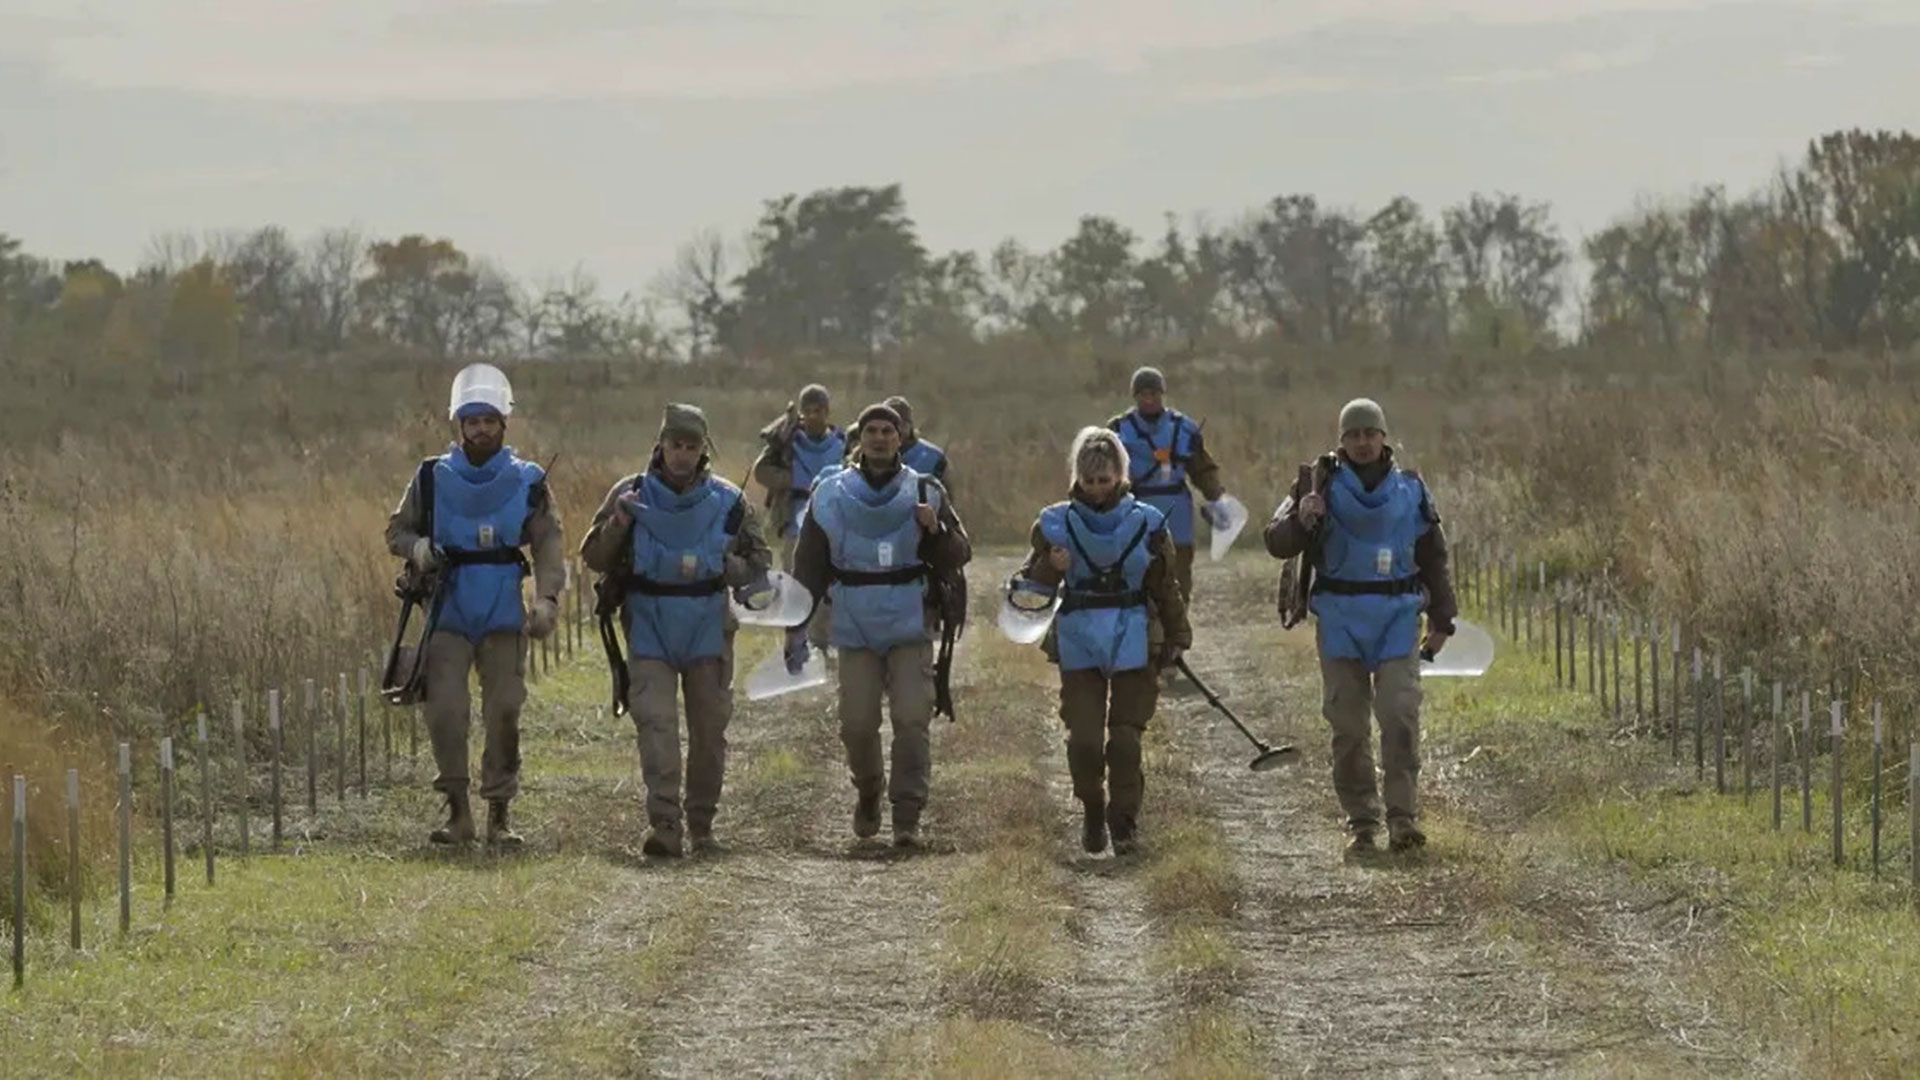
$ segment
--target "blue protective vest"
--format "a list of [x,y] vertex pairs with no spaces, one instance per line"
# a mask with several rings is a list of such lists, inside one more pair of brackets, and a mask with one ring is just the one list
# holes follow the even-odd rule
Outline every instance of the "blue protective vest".
[[[1186,466],[1199,439],[1199,429],[1191,420],[1170,407],[1151,420],[1142,417],[1136,409],[1130,410],[1115,422],[1113,427],[1128,452],[1130,463],[1129,476],[1132,494],[1164,513],[1175,545],[1185,546],[1193,544],[1193,512],[1192,495],[1187,484]],[[1162,451],[1168,457],[1164,463],[1156,458]]]
[[901,449],[901,459],[903,463],[917,472],[931,477],[944,483],[947,461],[944,451],[937,445],[917,438],[913,443]]
[[1412,655],[1417,648],[1418,618],[1425,601],[1414,559],[1414,544],[1432,527],[1425,512],[1426,493],[1420,480],[1394,467],[1374,490],[1368,493],[1350,466],[1334,471],[1326,492],[1327,515],[1318,576],[1309,605],[1318,618],[1322,656],[1362,660],[1369,670],[1377,670],[1382,663]]
[[813,487],[824,474],[843,465],[847,447],[845,434],[838,427],[830,427],[826,434],[816,441],[802,429],[796,429],[790,444],[791,476],[788,529],[797,537],[801,522],[801,515],[807,505]]
[[523,631],[525,616],[520,583],[528,569],[519,551],[524,526],[531,510],[530,494],[546,475],[537,464],[518,460],[511,449],[504,447],[482,466],[471,465],[462,449],[454,447],[433,466],[432,540],[446,555],[445,577],[436,610],[435,630],[459,634],[474,642],[491,633]]
[[632,587],[627,596],[628,641],[631,657],[662,661],[681,671],[701,660],[721,657],[724,653],[727,604],[724,577],[726,555],[739,528],[740,489],[710,474],[678,494],[651,471],[638,484],[641,509],[632,526],[631,553]]
[[1041,511],[1040,528],[1047,541],[1070,552],[1070,565],[1065,578],[1066,592],[1054,627],[1061,671],[1097,669],[1104,675],[1147,667],[1149,656],[1149,622],[1144,580],[1152,559],[1153,537],[1166,527],[1164,515],[1154,507],[1127,494],[1110,511],[1095,511],[1079,501],[1057,503]]
[[899,645],[929,641],[925,606],[927,597],[926,566],[919,560],[918,549],[923,533],[913,514],[919,500],[920,474],[903,466],[889,483],[876,491],[858,469],[841,469],[820,479],[814,491],[810,513],[828,539],[833,572],[830,588],[832,618],[831,639],[835,646],[885,652]]

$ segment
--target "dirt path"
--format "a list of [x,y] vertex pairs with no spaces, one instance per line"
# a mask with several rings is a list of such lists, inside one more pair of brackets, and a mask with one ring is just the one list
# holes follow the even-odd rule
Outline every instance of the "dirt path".
[[[1169,699],[1161,713],[1204,763],[1196,778],[1218,807],[1250,893],[1236,922],[1251,974],[1241,1003],[1271,1035],[1275,1074],[1464,1075],[1541,1071],[1618,1075],[1752,1075],[1753,1065],[1736,1054],[1730,1035],[1648,990],[1674,973],[1659,971],[1661,929],[1652,919],[1633,919],[1623,898],[1577,889],[1545,867],[1498,859],[1431,824],[1432,844],[1424,853],[1352,862],[1344,857],[1309,635],[1281,633],[1270,611],[1270,576],[1256,563],[1205,576],[1196,600],[1201,629],[1192,664],[1247,724],[1273,742],[1294,741],[1302,750],[1302,765],[1280,773],[1253,773],[1250,744],[1196,694]],[[1428,760],[1447,747],[1429,741]],[[1430,766],[1422,786],[1436,783]]]
[[[1050,667],[976,638],[961,649],[962,726],[935,720],[935,799],[925,822],[930,850],[904,859],[850,837],[850,802],[830,687],[761,703],[739,702],[719,831],[726,850],[671,866],[640,861],[631,740],[609,741],[628,778],[599,766],[541,779],[566,850],[533,852],[563,874],[569,858],[602,858],[617,864],[614,886],[575,931],[543,955],[524,958],[534,991],[483,996],[472,1024],[442,1040],[463,1070],[502,1075],[803,1076],[859,1074],[883,1051],[953,1021],[1007,1023],[1094,1075],[1135,1075],[1169,1063],[1166,1035],[1184,1006],[1153,960],[1162,927],[1150,912],[1138,866],[1081,855]],[[1248,744],[1191,691],[1165,695],[1157,721],[1192,768],[1191,787],[1222,827],[1245,898],[1225,927],[1241,973],[1224,1005],[1247,1026],[1265,1074],[1470,1075],[1517,1072],[1672,1075],[1752,1074],[1732,1040],[1676,995],[1656,916],[1635,914],[1633,898],[1437,830],[1426,854],[1351,864],[1342,857],[1311,655],[1301,635],[1282,635],[1269,614],[1268,568],[1252,560],[1202,568],[1193,664],[1258,732],[1302,746],[1304,763],[1289,772],[1252,774]],[[955,876],[978,872],[998,829],[1036,813],[1046,819],[1030,844],[1043,850],[1064,964],[1014,1006],[970,999],[942,981],[941,942]],[[1010,565],[1004,557],[980,561],[972,635],[993,635],[989,590]]]

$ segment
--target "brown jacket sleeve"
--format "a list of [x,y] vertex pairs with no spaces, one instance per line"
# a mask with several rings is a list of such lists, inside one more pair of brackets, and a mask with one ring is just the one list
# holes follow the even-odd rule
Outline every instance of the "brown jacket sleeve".
[[1027,558],[1020,571],[1020,576],[1036,583],[1050,587],[1057,587],[1064,576],[1051,565],[1050,557],[1053,546],[1043,533],[1040,521],[1037,517],[1031,529],[1029,538],[1030,550]]
[[580,546],[579,553],[587,568],[597,573],[605,574],[613,572],[630,544],[631,521],[622,526],[615,522],[618,497],[631,488],[636,476],[628,476],[615,483],[609,490],[596,512]]
[[813,515],[807,514],[795,545],[792,560],[792,576],[801,583],[818,602],[826,597],[831,575],[831,550],[828,538]]
[[934,569],[942,571],[954,571],[964,568],[971,560],[971,543],[965,527],[944,488],[938,480],[929,480],[929,497],[936,507],[938,529],[931,535],[925,558]]
[[1442,523],[1423,478],[1419,478],[1423,493],[1421,510],[1431,526],[1415,543],[1414,557],[1418,575],[1428,595],[1427,612],[1429,622],[1444,633],[1451,633],[1458,614],[1457,602],[1451,581],[1450,554]]
[[1185,649],[1191,646],[1192,636],[1186,603],[1181,593],[1173,567],[1175,552],[1171,531],[1164,528],[1150,540],[1152,556],[1143,584],[1159,629],[1159,640]]
[[757,512],[743,497],[738,507],[743,516],[726,559],[725,579],[728,585],[736,587],[750,583],[769,570],[773,562],[773,555],[762,530]]
[[1310,530],[1298,519],[1297,506],[1300,498],[1307,493],[1311,481],[1312,465],[1303,466],[1287,497],[1279,504],[1263,531],[1263,540],[1270,555],[1278,559],[1289,559],[1306,551],[1314,537],[1316,530]]
[[522,530],[523,541],[531,550],[532,557],[535,597],[557,599],[565,589],[567,572],[563,525],[548,484],[544,480],[531,491],[531,509]]
[[386,528],[386,542],[390,553],[403,559],[411,557],[413,547],[426,527],[423,510],[417,489],[418,471],[417,467],[410,476],[407,485],[399,502],[391,513]]
[[1193,437],[1191,454],[1185,468],[1188,479],[1199,491],[1204,499],[1211,503],[1225,494],[1226,489],[1220,475],[1220,468],[1205,446],[1202,434],[1196,425]]

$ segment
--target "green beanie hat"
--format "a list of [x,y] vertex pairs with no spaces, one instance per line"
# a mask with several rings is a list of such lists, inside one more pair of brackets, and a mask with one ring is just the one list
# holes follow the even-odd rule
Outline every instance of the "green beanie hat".
[[1345,405],[1340,412],[1340,433],[1371,429],[1387,432],[1387,428],[1383,410],[1379,404],[1369,398],[1356,398]]
[[1137,395],[1145,390],[1157,390],[1164,393],[1166,389],[1166,384],[1164,376],[1158,369],[1150,366],[1143,366],[1136,370],[1132,376],[1130,393]]
[[659,437],[662,442],[675,435],[695,438],[704,442],[709,439],[709,431],[706,417],[701,409],[694,405],[670,402],[665,408]]

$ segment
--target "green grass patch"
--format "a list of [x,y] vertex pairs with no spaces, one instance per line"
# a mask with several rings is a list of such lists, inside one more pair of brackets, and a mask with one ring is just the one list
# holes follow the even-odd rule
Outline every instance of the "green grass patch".
[[938,970],[944,996],[963,1004],[977,1018],[1003,1018],[1025,1015],[1044,986],[1062,975],[1065,967],[1064,926],[1070,905],[1062,895],[1052,866],[1043,852],[1027,848],[998,847],[954,870],[943,895],[943,907],[950,920],[942,939]]
[[173,911],[154,917],[150,899],[127,941],[113,935],[118,908],[93,908],[89,941],[107,943],[73,959],[49,947],[39,950],[27,987],[0,1017],[9,1071],[19,1074],[212,1075],[423,1074],[445,1048],[441,1040],[477,1000],[526,980],[521,960],[556,939],[607,878],[607,868],[585,860],[558,874],[551,864],[522,860],[414,861],[317,854],[295,859],[265,859],[223,878],[216,889],[185,884]]
[[1100,1074],[1093,1065],[1032,1027],[1007,1021],[957,1017],[944,1020],[929,1028],[913,1028],[891,1038],[872,1059],[855,1071],[858,1076],[911,1077],[922,1080],[1001,1080],[1012,1076],[1037,1080],[1075,1080]]

